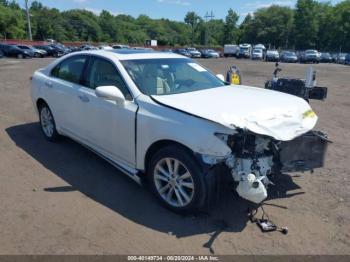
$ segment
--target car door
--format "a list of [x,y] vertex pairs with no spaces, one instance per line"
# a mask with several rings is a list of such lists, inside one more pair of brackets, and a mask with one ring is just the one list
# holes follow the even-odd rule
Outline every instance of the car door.
[[58,129],[71,136],[80,140],[84,139],[81,132],[81,117],[77,109],[80,102],[84,99],[79,96],[78,90],[79,90],[84,68],[88,57],[84,55],[77,55],[65,59],[52,70],[49,77],[45,81],[45,97],[53,113],[57,123],[56,124]]
[[[81,131],[87,139],[86,143],[90,146],[110,159],[131,167],[135,167],[135,119],[138,106],[133,100],[126,84],[113,62],[100,57],[91,56],[84,78],[84,86],[79,88],[78,95],[83,98],[79,103],[79,110],[82,117],[81,121],[83,122]],[[113,101],[109,101],[96,96],[95,89],[99,86],[115,86],[115,88],[119,88],[126,98],[125,104],[121,105]]]

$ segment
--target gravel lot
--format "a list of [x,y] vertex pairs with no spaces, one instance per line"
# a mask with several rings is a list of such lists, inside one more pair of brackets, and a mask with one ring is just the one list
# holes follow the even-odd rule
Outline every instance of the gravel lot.
[[[264,234],[247,219],[247,202],[240,199],[231,187],[222,188],[219,203],[209,213],[194,217],[184,217],[171,213],[160,206],[146,188],[142,188],[101,159],[78,144],[66,138],[58,144],[47,143],[40,132],[36,117],[29,95],[29,78],[35,70],[48,64],[52,59],[14,60],[0,58],[0,254],[209,254],[213,252],[217,254],[350,254],[350,141],[349,137],[350,123],[350,67],[324,64],[314,65],[318,72],[318,84],[329,87],[329,98],[324,102],[311,102],[319,118],[317,129],[327,132],[334,142],[329,147],[326,167],[312,173],[283,175],[277,185],[271,188],[269,203],[265,208],[272,220],[280,226],[289,226],[289,235],[273,232]],[[200,60],[216,73],[225,73],[230,64],[238,64],[243,74],[243,83],[248,85],[263,86],[265,80],[271,77],[275,63],[256,62],[230,58],[226,59]],[[308,66],[299,64],[282,64],[284,75],[303,77]]]

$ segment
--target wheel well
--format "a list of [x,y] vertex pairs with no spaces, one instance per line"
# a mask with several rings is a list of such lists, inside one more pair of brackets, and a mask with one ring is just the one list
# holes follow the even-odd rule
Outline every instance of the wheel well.
[[153,155],[162,148],[169,146],[175,146],[180,147],[189,153],[193,156],[194,156],[194,152],[191,149],[184,145],[178,142],[171,140],[161,140],[152,144],[147,151],[145,158],[145,162],[144,162],[146,174],[148,173],[148,169],[150,161]]
[[42,105],[47,105],[46,101],[44,99],[40,98],[36,101],[36,102],[37,109],[39,110]]

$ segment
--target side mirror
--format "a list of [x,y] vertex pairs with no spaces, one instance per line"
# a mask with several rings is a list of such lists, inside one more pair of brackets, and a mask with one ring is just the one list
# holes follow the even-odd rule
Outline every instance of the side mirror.
[[125,98],[123,94],[120,90],[120,89],[114,86],[100,86],[96,88],[95,91],[96,96],[106,100],[116,101],[118,105],[119,104],[124,104],[125,100]]
[[218,74],[215,76],[221,80],[221,81],[225,82],[225,79],[224,75],[220,74]]

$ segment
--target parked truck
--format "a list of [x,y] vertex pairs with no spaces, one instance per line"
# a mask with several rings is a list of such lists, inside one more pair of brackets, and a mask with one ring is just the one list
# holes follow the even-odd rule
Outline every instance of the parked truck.
[[250,58],[251,56],[252,51],[252,47],[251,44],[240,44],[239,46],[239,50],[238,57],[241,58]]

